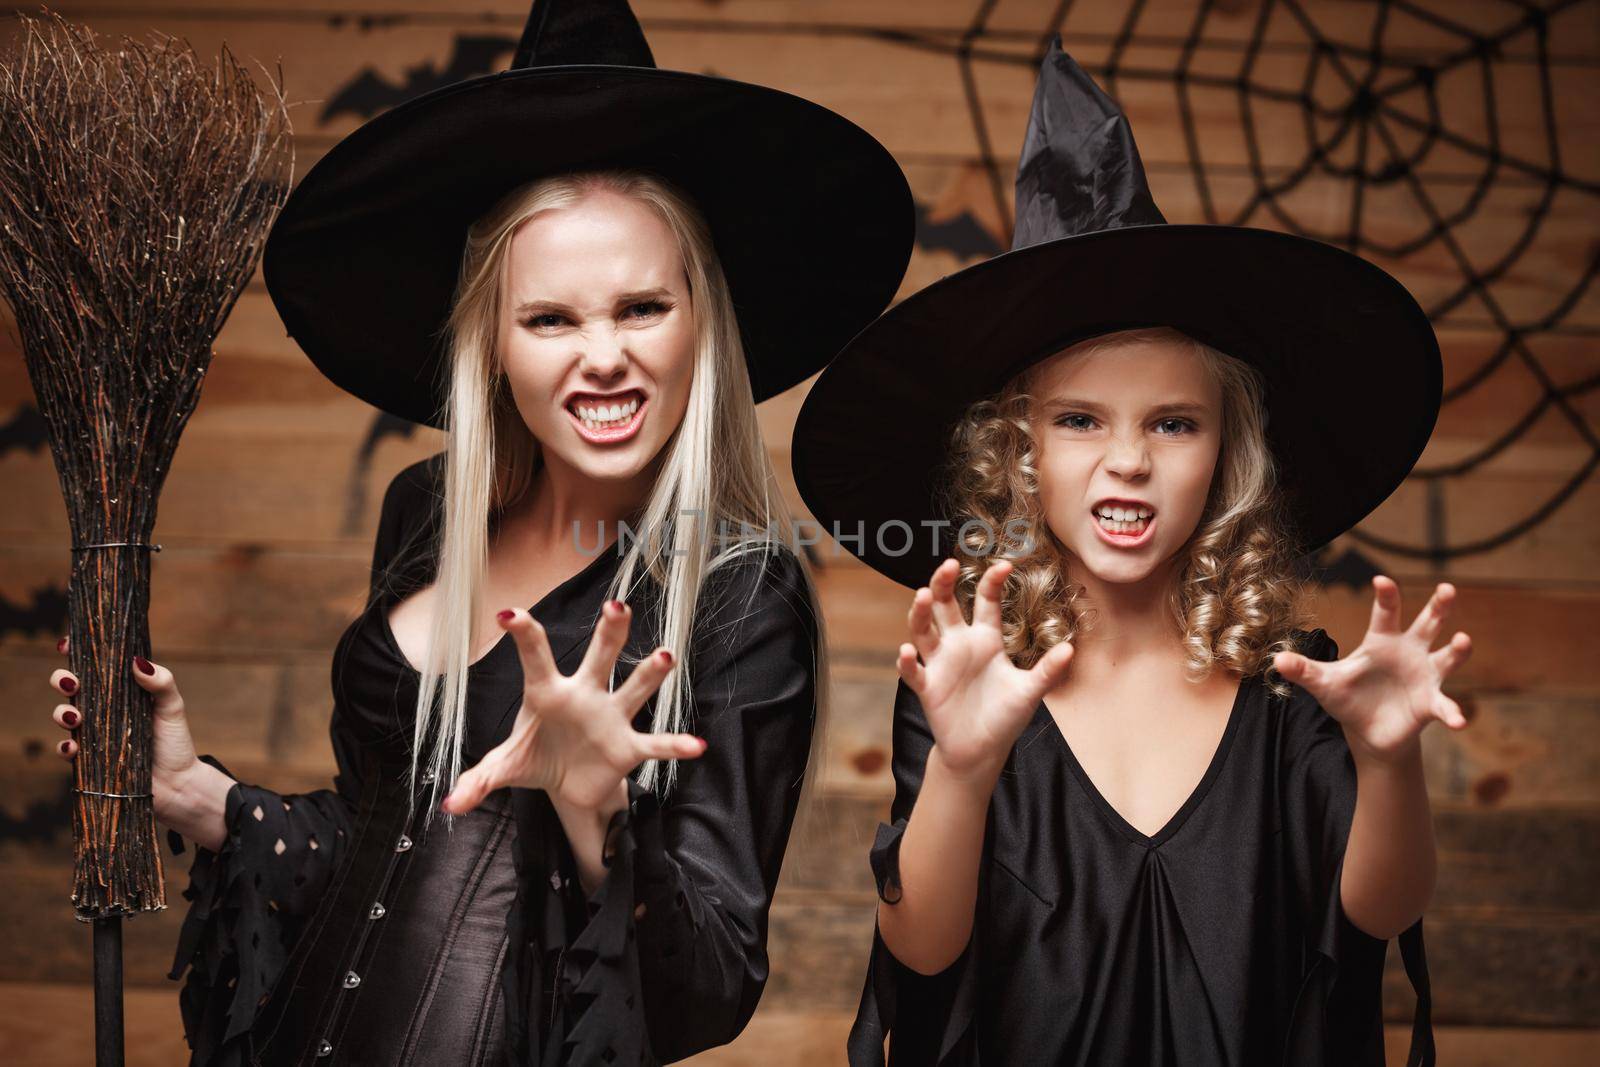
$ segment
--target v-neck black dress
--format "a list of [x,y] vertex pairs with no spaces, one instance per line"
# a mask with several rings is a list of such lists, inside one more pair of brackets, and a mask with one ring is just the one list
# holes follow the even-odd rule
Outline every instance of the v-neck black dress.
[[[1302,688],[1277,698],[1258,676],[1243,680],[1213,758],[1193,792],[1160,831],[1148,836],[1130,825],[1093,785],[1043,702],[1013,747],[991,799],[981,857],[973,934],[961,957],[938,975],[923,976],[900,963],[876,933],[866,984],[848,1047],[852,1067],[883,1064],[886,1038],[891,1065],[1101,1065],[1346,1067],[1384,1063],[1380,984],[1388,941],[1367,936],[1344,917],[1337,890],[1356,796],[1355,768],[1341,726]],[[898,849],[933,741],[920,702],[902,681],[894,711],[892,825],[881,825],[870,857],[883,900],[898,900]],[[1418,999],[1410,1063],[1433,1062],[1427,977],[1419,919],[1399,940]],[[1297,634],[1311,659],[1336,659],[1335,642],[1321,629]]]
[[[441,815],[423,832],[423,803],[411,808],[407,777],[418,674],[400,651],[387,620],[392,606],[433,580],[444,458],[442,452],[397,474],[383,501],[367,607],[340,637],[332,662],[334,788],[290,796],[241,782],[229,789],[225,812],[228,837],[218,853],[198,847],[172,979],[189,973],[179,1002],[194,1064],[532,1065],[664,1063],[733,1039],[751,1017],[767,978],[766,920],[806,766],[815,707],[817,628],[800,562],[782,546],[713,571],[702,594],[691,648],[679,659],[691,678],[692,729],[709,743],[701,758],[680,763],[678,785],[663,803],[630,780],[630,806],[612,820],[607,879],[587,898],[557,814],[542,790],[500,789],[448,829]],[[544,626],[559,669],[570,675],[584,654],[621,557],[607,549],[529,610]],[[508,736],[521,702],[522,669],[509,634],[469,667],[464,767]],[[635,622],[618,669],[660,644],[653,582],[631,594]],[[649,730],[654,699],[644,704],[634,726]]]

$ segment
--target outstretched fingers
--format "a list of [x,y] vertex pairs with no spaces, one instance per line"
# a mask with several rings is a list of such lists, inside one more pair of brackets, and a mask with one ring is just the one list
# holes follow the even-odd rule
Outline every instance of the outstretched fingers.
[[1401,632],[1401,601],[1398,584],[1393,580],[1383,575],[1376,575],[1373,579],[1374,596],[1369,623],[1369,630],[1374,633],[1385,634],[1392,634]]
[[608,600],[602,607],[599,621],[576,673],[580,677],[603,690],[608,687],[608,680],[621,650],[626,642],[631,620],[631,608],[619,600]]
[[1002,559],[994,562],[984,571],[977,586],[973,612],[973,624],[990,626],[999,629],[1001,625],[1004,587],[1013,567],[1009,561]]
[[1035,702],[1065,682],[1074,653],[1074,647],[1070,641],[1061,641],[1050,648],[1035,663],[1028,673],[1036,692]]
[[706,751],[707,745],[704,739],[686,733],[664,734],[635,732],[635,750],[638,763],[648,759],[665,760],[698,758]]
[[1312,659],[1299,653],[1284,651],[1274,655],[1273,666],[1284,679],[1305,689],[1321,702],[1329,681],[1329,663]]
[[675,660],[669,649],[659,648],[638,663],[615,693],[618,702],[630,721],[647,700],[656,692],[674,666]]
[[552,655],[545,630],[541,624],[524,610],[508,610],[499,612],[497,617],[503,627],[511,633],[518,649],[523,670],[525,687],[543,683],[558,677],[559,672]]
[[1436,638],[1445,619],[1449,613],[1455,598],[1455,587],[1449,583],[1439,583],[1429,600],[1410,627],[1408,632],[1430,646]]
[[1439,649],[1430,653],[1430,657],[1441,678],[1446,677],[1470,656],[1472,648],[1471,638],[1464,632],[1457,631],[1452,637],[1450,641]]
[[966,623],[954,597],[954,591],[960,575],[960,565],[953,559],[946,559],[935,571],[928,585],[932,596],[932,610],[934,618],[943,631]]
[[500,762],[492,751],[476,765],[460,775],[451,791],[441,804],[441,809],[450,815],[463,815],[477,808],[489,793],[504,784],[498,780],[497,772]]
[[940,643],[940,635],[934,623],[932,609],[932,595],[927,586],[917,589],[907,616],[908,632],[916,651],[926,660],[936,652]]
[[1468,725],[1468,721],[1457,702],[1441,693],[1435,702],[1433,711],[1435,716],[1453,730],[1463,729]]
[[925,694],[926,672],[924,667],[918,660],[916,647],[909,643],[902,643],[899,649],[897,659],[897,670],[908,687],[920,698]]

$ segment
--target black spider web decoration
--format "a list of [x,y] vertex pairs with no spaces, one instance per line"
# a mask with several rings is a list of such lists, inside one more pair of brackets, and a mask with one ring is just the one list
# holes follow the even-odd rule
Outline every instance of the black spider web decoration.
[[[1248,39],[1228,42],[1239,58],[1230,74],[1196,64],[1208,45],[1208,23],[1230,6],[1202,0],[1181,35],[1149,25],[1146,0],[1130,0],[1103,62],[1082,62],[1116,96],[1119,82],[1163,82],[1173,86],[1200,217],[1186,221],[1264,226],[1322,240],[1383,260],[1404,279],[1406,257],[1440,251],[1461,277],[1448,291],[1423,302],[1436,327],[1450,325],[1463,307],[1480,307],[1500,339],[1489,356],[1444,390],[1444,405],[1460,400],[1513,360],[1536,382],[1540,396],[1507,430],[1470,454],[1443,465],[1419,466],[1409,475],[1428,490],[1427,541],[1410,544],[1356,529],[1347,536],[1378,550],[1437,563],[1502,547],[1540,525],[1572,497],[1600,466],[1600,436],[1573,400],[1600,387],[1600,372],[1559,385],[1533,349],[1538,337],[1564,332],[1564,323],[1587,294],[1600,262],[1592,244],[1583,267],[1549,308],[1521,318],[1504,307],[1494,290],[1550,222],[1552,204],[1563,191],[1594,198],[1600,185],[1565,170],[1552,83],[1548,28],[1552,15],[1593,0],[1557,0],[1543,5],[1507,0],[1505,19],[1490,29],[1458,22],[1446,0],[1373,0],[1368,38],[1361,46],[1326,35],[1302,0],[1262,0]],[[1501,455],[1553,410],[1576,432],[1588,454],[1553,494],[1488,536],[1455,544],[1445,538],[1443,486]],[[999,0],[981,0],[955,48],[970,118],[997,212],[1010,228],[1010,182],[991,142],[974,67],[983,63],[1041,63],[1051,37],[1070,19],[1074,0],[1060,0],[1027,57],[982,47]],[[1225,208],[1215,194],[1193,97],[1196,86],[1235,92],[1252,189],[1242,202]],[[1503,143],[1496,67],[1512,44],[1532,48],[1543,144],[1542,158],[1514,152]],[[1460,238],[1502,178],[1534,183],[1540,190],[1519,231],[1489,262],[1475,262]],[[1300,157],[1276,175],[1270,172],[1256,122],[1262,102],[1300,109],[1304,143]],[[1335,230],[1304,224],[1286,201],[1308,180],[1331,177],[1350,184],[1346,223]],[[1283,86],[1255,78],[1274,19],[1286,19],[1303,34],[1305,63],[1298,86]],[[1370,190],[1383,185],[1406,189],[1425,226],[1401,240],[1385,240],[1366,226]],[[1477,71],[1486,123],[1482,136],[1454,128],[1440,97],[1440,82],[1464,71]],[[1419,173],[1433,151],[1446,148],[1480,167],[1460,203],[1445,206]],[[1421,57],[1388,46],[1387,35],[1400,18],[1423,24],[1451,45]],[[1128,56],[1150,34],[1178,47],[1179,62],[1165,71],[1135,64]],[[1344,98],[1331,106],[1318,98],[1321,79],[1331,80]]]

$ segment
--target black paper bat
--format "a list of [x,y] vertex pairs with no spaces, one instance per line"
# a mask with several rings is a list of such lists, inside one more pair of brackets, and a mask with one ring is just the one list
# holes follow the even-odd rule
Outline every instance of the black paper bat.
[[452,55],[442,69],[431,62],[407,68],[404,85],[397,85],[368,67],[332,96],[318,118],[319,124],[324,125],[347,113],[363,120],[431,90],[456,83],[471,77],[498,72],[502,55],[514,51],[517,42],[514,38],[498,36],[456,35]]

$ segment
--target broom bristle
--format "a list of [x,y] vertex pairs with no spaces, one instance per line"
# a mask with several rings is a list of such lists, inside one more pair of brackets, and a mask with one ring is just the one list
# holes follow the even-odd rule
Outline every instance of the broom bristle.
[[159,493],[184,426],[196,404],[220,328],[257,267],[268,231],[288,195],[293,159],[290,125],[279,79],[267,94],[225,47],[213,65],[202,62],[185,41],[160,33],[103,48],[90,31],[46,10],[42,21],[19,14],[22,32],[13,55],[0,64],[0,294],[10,306],[66,503],[73,548],[67,611],[78,703],[84,714],[74,766],[77,861],[73,899],[82,919],[166,906],[152,810],[150,700],[128,672],[133,655],[150,655],[147,619],[150,547]]

